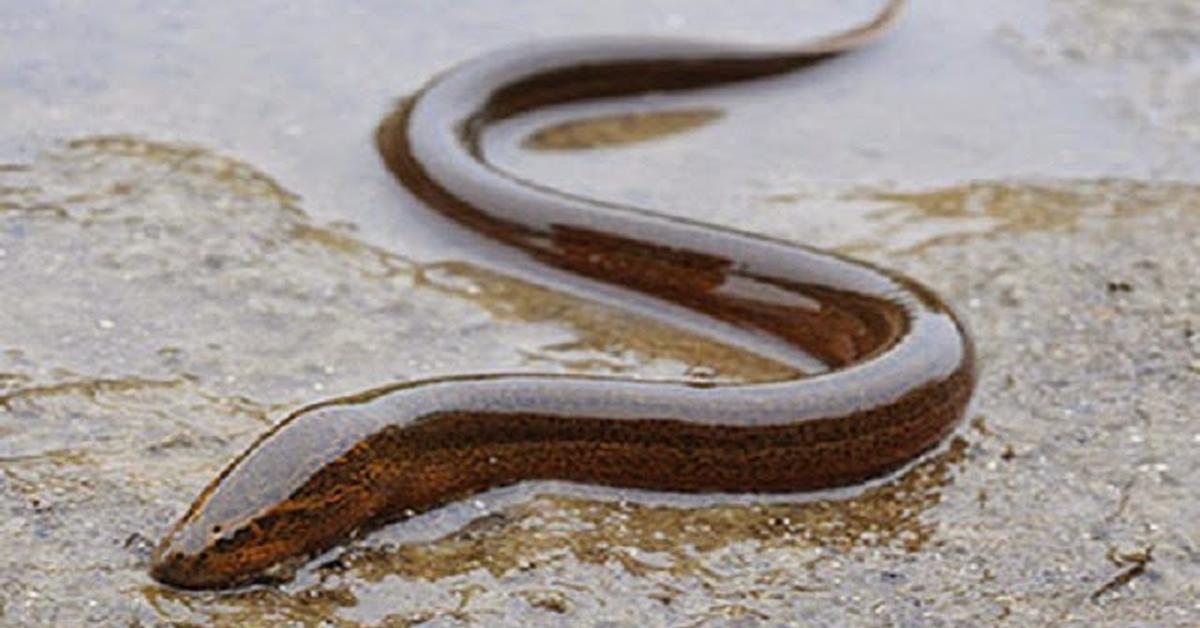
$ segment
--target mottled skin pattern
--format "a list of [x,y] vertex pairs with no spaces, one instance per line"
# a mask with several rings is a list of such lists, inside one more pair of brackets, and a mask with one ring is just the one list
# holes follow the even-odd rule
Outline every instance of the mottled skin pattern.
[[656,40],[615,40],[535,45],[466,63],[435,80],[381,123],[378,145],[387,167],[424,203],[497,240],[520,248],[541,263],[680,306],[826,362],[830,372],[787,382],[719,386],[549,375],[465,376],[400,385],[300,409],[262,437],[209,486],[156,550],[151,573],[165,583],[188,588],[228,587],[266,579],[275,566],[326,549],[354,533],[484,490],[529,479],[553,479],[671,491],[782,493],[849,485],[896,469],[939,442],[962,417],[974,387],[974,348],[957,318],[933,293],[910,279],[852,260],[796,245],[571,196],[501,172],[486,162],[479,144],[481,131],[490,123],[546,105],[594,98],[702,87],[784,73],[834,56],[875,36],[894,18],[903,0],[892,0],[872,22],[784,52]]

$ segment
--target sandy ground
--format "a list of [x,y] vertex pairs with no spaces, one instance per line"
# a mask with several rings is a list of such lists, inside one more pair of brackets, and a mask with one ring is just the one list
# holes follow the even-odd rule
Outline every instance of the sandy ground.
[[[752,380],[780,376],[779,365],[492,267],[505,257],[423,214],[398,192],[376,162],[366,136],[394,97],[454,60],[544,31],[567,35],[615,30],[785,39],[794,6],[755,0],[737,12],[682,2],[547,5],[529,0],[501,12],[480,1],[437,12],[425,6],[249,8],[272,19],[242,20],[222,8],[141,10],[138,3],[0,8],[0,82],[8,108],[0,132],[0,618],[9,625],[216,623],[583,625],[1196,625],[1200,613],[1200,278],[1200,112],[1189,95],[1200,82],[1200,14],[1186,1],[1029,0],[970,12],[950,0],[921,2],[882,46],[802,78],[630,106],[713,111],[653,141],[596,151],[532,151],[521,139],[562,122],[628,111],[619,103],[549,112],[499,128],[490,149],[504,165],[566,189],[832,246],[922,278],[957,305],[975,330],[983,370],[974,410],[946,447],[898,477],[852,494],[777,500],[716,500],[542,483],[496,491],[372,533],[310,562],[290,584],[228,593],[182,593],[157,585],[144,573],[150,548],[211,477],[290,407],[367,387],[452,373],[543,371]],[[813,2],[812,33],[835,27],[871,3]],[[336,47],[315,36],[325,31],[345,35]]]

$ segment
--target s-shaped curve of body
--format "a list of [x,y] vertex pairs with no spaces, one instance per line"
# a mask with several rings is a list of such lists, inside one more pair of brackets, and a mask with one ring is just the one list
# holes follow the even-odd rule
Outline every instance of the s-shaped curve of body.
[[549,479],[682,492],[784,493],[848,485],[893,471],[940,442],[964,414],[975,384],[973,345],[958,318],[932,291],[901,275],[823,251],[632,208],[580,198],[521,179],[486,162],[479,143],[487,125],[544,106],[590,99],[714,86],[789,72],[835,56],[876,36],[895,18],[904,0],[891,0],[870,22],[785,51],[693,41],[617,38],[532,44],[468,61],[435,79],[381,123],[376,140],[387,167],[419,200],[471,228],[523,251],[537,262],[682,307],[826,364],[829,371],[788,381],[717,385],[578,376],[525,374],[451,377],[409,383],[303,407],[265,434],[212,482],[156,549],[150,573],[161,582],[187,588],[220,588],[261,580],[277,565],[327,549],[353,533],[487,489],[526,480]]

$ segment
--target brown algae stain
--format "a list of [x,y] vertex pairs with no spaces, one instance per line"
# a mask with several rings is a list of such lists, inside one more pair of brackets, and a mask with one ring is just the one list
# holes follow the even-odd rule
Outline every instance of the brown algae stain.
[[[76,160],[93,156],[133,159],[145,164],[167,165],[174,174],[204,177],[233,193],[246,196],[269,198],[280,202],[286,208],[291,208],[299,200],[298,196],[289,191],[269,176],[243,162],[216,154],[201,146],[150,141],[126,135],[110,135],[79,138],[66,143],[67,153],[61,156]],[[107,195],[125,195],[136,189],[137,181],[120,181],[105,190],[98,190],[92,195],[83,195],[79,198],[98,198]],[[153,180],[144,182],[153,185]]]
[[1168,204],[1183,204],[1196,205],[1200,199],[1200,187],[1191,184],[1171,182],[1148,182],[1120,179],[1095,179],[1034,183],[979,181],[959,186],[921,192],[862,192],[862,198],[904,205],[929,218],[962,218],[976,216],[987,216],[1001,221],[1005,229],[1018,232],[1073,227],[1086,215],[1122,217],[1144,213]]
[[774,193],[765,198],[768,204],[788,207],[788,215],[809,214],[831,223],[820,242],[843,253],[873,256],[880,253],[907,255],[919,254],[931,246],[962,243],[1003,233],[1064,232],[1076,229],[1086,221],[1131,219],[1161,209],[1200,207],[1200,186],[1183,182],[1102,178],[1088,179],[975,181],[940,188],[898,191],[875,187],[854,187],[835,193]]
[[712,123],[723,117],[724,113],[717,109],[681,109],[674,110],[616,114],[569,121],[541,128],[523,139],[521,145],[524,149],[540,151],[585,150],[590,149],[616,147],[646,142],[695,130]]

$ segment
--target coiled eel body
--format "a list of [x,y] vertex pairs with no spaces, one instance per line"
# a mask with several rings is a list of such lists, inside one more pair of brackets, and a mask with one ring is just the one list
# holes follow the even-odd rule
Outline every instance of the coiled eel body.
[[894,19],[903,0],[891,0],[874,19],[856,28],[788,50],[770,50],[701,42],[622,38],[535,44],[472,60],[435,79],[378,127],[378,147],[388,168],[422,202],[473,229],[524,251],[537,262],[680,306],[826,363],[830,371],[789,381],[719,385],[554,375],[461,376],[411,383],[301,408],[268,432],[212,482],[156,549],[150,573],[160,581],[185,588],[221,588],[261,580],[275,565],[329,548],[353,533],[487,489],[530,479],[553,479],[670,491],[780,493],[849,485],[895,470],[941,441],[965,412],[975,381],[973,345],[953,312],[930,290],[897,273],[803,246],[561,193],[502,171],[484,160],[479,139],[487,125],[543,106],[597,98],[720,85],[793,71],[839,54],[874,37]]

